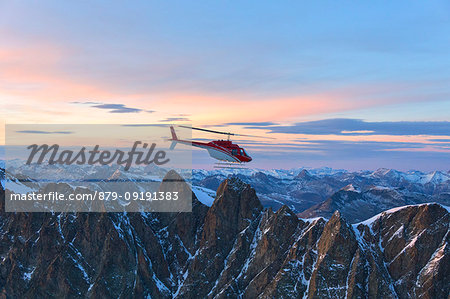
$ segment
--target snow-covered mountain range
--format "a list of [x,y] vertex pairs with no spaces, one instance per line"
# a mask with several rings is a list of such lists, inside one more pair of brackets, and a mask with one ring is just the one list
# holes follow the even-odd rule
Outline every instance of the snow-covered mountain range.
[[192,181],[194,185],[215,190],[222,180],[231,176],[236,176],[254,187],[264,207],[271,207],[275,210],[286,204],[290,209],[304,217],[315,217],[320,216],[328,218],[338,209],[349,221],[356,222],[366,219],[384,210],[399,206],[432,202],[436,202],[446,205],[450,205],[450,173],[436,171],[428,173],[417,171],[402,172],[391,169],[379,169],[375,171],[363,171],[353,172],[342,170],[335,170],[328,168],[308,169],[280,170],[232,170],[194,171]]
[[[217,189],[222,181],[230,177],[237,177],[254,187],[263,206],[276,210],[285,205],[304,218],[319,216],[329,218],[335,210],[339,210],[343,216],[353,223],[366,219],[382,211],[399,206],[432,202],[450,205],[450,173],[437,171],[426,173],[418,171],[403,172],[391,169],[379,169],[375,171],[355,171],[338,170],[326,168],[308,169],[302,168],[289,170],[281,169],[266,170],[250,169],[234,169],[194,170],[184,175],[199,199],[207,205],[211,205]],[[93,166],[85,165],[65,167],[60,165],[41,167],[35,165],[25,166],[17,161],[10,161],[8,165],[8,188],[16,192],[38,191],[46,183],[35,179],[42,178],[68,184],[71,188],[86,187],[92,190],[99,190],[105,187],[104,181],[118,180],[130,182],[127,187],[137,191],[146,189],[150,182],[160,182],[166,171],[153,166],[141,167],[132,167],[128,172],[117,166]],[[0,169],[0,176],[4,171]]]

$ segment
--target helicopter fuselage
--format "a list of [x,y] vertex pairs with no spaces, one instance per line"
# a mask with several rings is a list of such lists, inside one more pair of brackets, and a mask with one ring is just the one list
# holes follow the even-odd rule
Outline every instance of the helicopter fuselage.
[[172,138],[168,140],[172,141],[172,148],[178,143],[189,145],[200,148],[206,149],[211,157],[218,160],[223,161],[235,163],[246,163],[252,161],[252,158],[248,155],[244,149],[236,144],[229,140],[217,140],[211,141],[207,143],[194,141],[184,140],[178,139],[172,126],[171,128]]

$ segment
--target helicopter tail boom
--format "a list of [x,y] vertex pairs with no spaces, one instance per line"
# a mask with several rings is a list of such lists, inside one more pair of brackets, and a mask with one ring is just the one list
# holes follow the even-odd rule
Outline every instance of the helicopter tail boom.
[[175,131],[173,126],[171,126],[170,129],[171,130],[172,140],[178,140],[178,138]]

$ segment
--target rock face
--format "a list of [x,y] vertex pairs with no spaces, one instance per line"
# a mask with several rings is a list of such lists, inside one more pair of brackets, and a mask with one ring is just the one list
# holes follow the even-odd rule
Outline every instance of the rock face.
[[395,290],[401,297],[416,298],[446,298],[450,290],[450,275],[449,245],[449,230],[450,216],[448,210],[437,204],[428,204],[417,206],[411,206],[395,209],[381,214],[355,226],[360,243],[367,253],[374,257],[382,258]]
[[230,178],[220,184],[214,204],[209,208],[194,198],[192,213],[69,213],[65,214],[37,213],[4,213],[4,192],[1,193],[0,236],[0,297],[95,297],[214,298],[236,297],[247,298],[420,298],[446,298],[450,291],[449,233],[449,211],[438,204],[427,204],[405,207],[385,212],[361,223],[350,225],[338,211],[328,219],[301,220],[286,205],[274,213],[270,208],[264,210],[253,188],[236,178]]

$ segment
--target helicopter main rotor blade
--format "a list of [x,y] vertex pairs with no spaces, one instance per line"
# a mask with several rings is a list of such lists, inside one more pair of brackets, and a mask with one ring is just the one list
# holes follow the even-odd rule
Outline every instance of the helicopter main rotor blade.
[[196,130],[208,132],[213,133],[228,135],[235,135],[237,134],[227,132],[223,132],[219,131],[211,130],[199,128],[186,126],[182,125],[179,125],[179,127],[191,129]]
[[191,129],[201,131],[208,132],[212,133],[221,134],[232,136],[237,136],[250,137],[259,138],[274,139],[276,139],[272,137],[262,136],[253,135],[239,134],[227,132],[224,132],[212,130],[200,128],[192,127],[181,125],[179,125],[179,127]]
[[260,138],[271,139],[275,139],[274,137],[262,136],[254,135],[238,134],[234,134],[232,135],[238,136],[249,137]]

